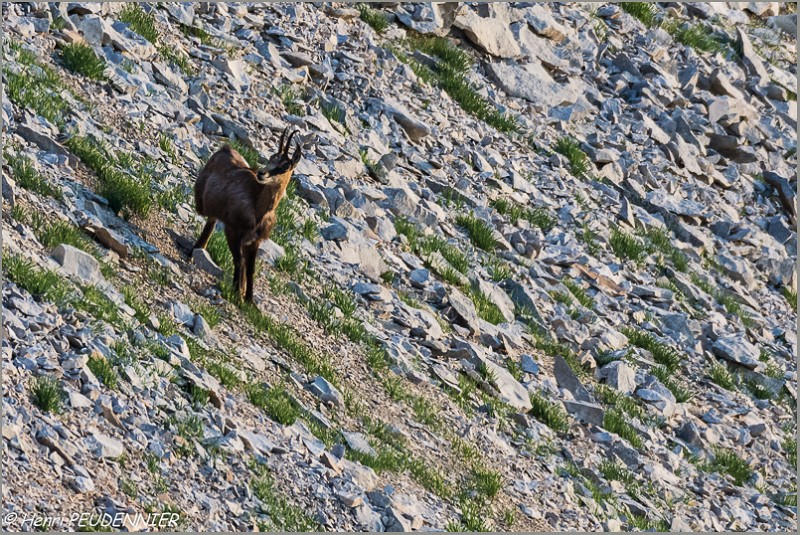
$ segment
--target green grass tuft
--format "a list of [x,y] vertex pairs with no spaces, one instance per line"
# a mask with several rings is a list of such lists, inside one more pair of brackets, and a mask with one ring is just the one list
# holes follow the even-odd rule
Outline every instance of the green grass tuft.
[[664,343],[659,341],[650,333],[637,329],[629,327],[624,327],[620,330],[628,339],[630,344],[639,347],[648,351],[652,354],[655,361],[671,372],[677,370],[680,366],[685,357],[685,355],[676,349]]
[[605,412],[603,423],[603,427],[610,432],[615,433],[630,443],[634,448],[641,449],[643,446],[643,442],[635,428],[630,425],[625,414],[619,410],[615,409],[611,409]]
[[259,475],[251,480],[249,485],[253,495],[260,501],[265,512],[269,518],[268,522],[257,522],[259,531],[298,532],[308,532],[319,531],[320,527],[303,509],[291,503],[287,498],[284,492],[279,491],[275,488],[273,479],[266,468],[258,469]]
[[578,178],[587,178],[590,168],[588,159],[586,155],[580,147],[578,141],[570,137],[562,137],[556,143],[554,147],[555,152],[564,155],[567,159],[571,173]]
[[662,365],[660,365],[651,369],[651,373],[675,396],[677,402],[683,403],[690,400],[693,396],[693,395],[686,385],[677,380],[674,376],[674,372]]
[[255,170],[259,168],[259,164],[260,156],[257,150],[236,139],[229,139],[228,144],[243,157],[250,167],[250,168]]
[[477,247],[486,251],[491,252],[496,248],[496,240],[494,236],[494,230],[493,226],[485,221],[470,214],[461,214],[456,217],[457,224],[465,228],[473,244]]
[[390,25],[389,19],[385,14],[378,10],[370,8],[369,6],[363,3],[360,3],[356,6],[359,12],[361,20],[370,26],[376,33],[380,35],[386,32]]
[[480,291],[476,285],[472,285],[470,288],[469,295],[472,300],[478,314],[484,320],[494,325],[507,321],[498,306]]
[[724,364],[718,363],[714,363],[708,371],[708,375],[711,381],[725,389],[732,391],[736,389],[736,381],[734,376]]
[[300,417],[301,413],[300,408],[284,387],[274,387],[268,388],[262,384],[252,384],[247,387],[246,391],[249,401],[254,405],[264,410],[269,417],[274,420],[283,425],[291,425]]
[[609,245],[616,256],[622,259],[630,260],[639,265],[643,263],[647,255],[647,251],[644,242],[636,236],[628,233],[617,228],[612,228],[609,240]]
[[733,478],[736,485],[740,486],[751,477],[753,473],[747,462],[742,459],[732,450],[726,450],[719,447],[713,447],[714,456],[711,461],[701,464],[700,468],[705,471],[727,474]]
[[423,81],[437,85],[446,91],[450,97],[460,105],[463,110],[492,126],[502,132],[511,133],[519,130],[519,123],[514,117],[502,112],[482,96],[468,79],[467,74],[472,65],[471,58],[444,37],[418,37],[405,41],[407,46],[435,57],[439,60],[435,68],[431,69],[421,64],[404,53],[396,51],[397,58],[408,64]]
[[87,366],[96,377],[102,383],[109,389],[114,390],[117,385],[118,377],[114,368],[105,357],[99,356],[91,356],[87,362]]
[[524,207],[516,202],[501,198],[488,202],[492,207],[500,213],[508,217],[512,224],[516,225],[520,219],[528,221],[532,226],[540,228],[545,234],[554,228],[557,220],[544,208],[538,207],[530,208]]
[[657,10],[652,3],[644,2],[619,2],[618,4],[621,9],[641,22],[648,27],[654,27],[658,22]]
[[569,429],[569,418],[567,413],[559,403],[552,402],[546,399],[538,392],[534,392],[530,394],[530,400],[532,408],[529,414],[549,427],[558,433],[566,433]]
[[587,294],[585,288],[576,281],[568,278],[563,278],[561,282],[566,286],[577,301],[586,308],[593,309],[594,305],[593,298]]
[[4,152],[4,159],[11,169],[12,174],[17,183],[24,188],[39,194],[51,197],[57,200],[62,200],[63,196],[61,188],[44,177],[37,171],[30,159],[23,155]]
[[31,402],[42,411],[57,414],[63,410],[67,397],[66,393],[58,380],[54,377],[45,375],[34,379],[30,388],[30,394]]
[[9,99],[19,107],[35,112],[59,127],[63,127],[69,117],[71,110],[69,103],[62,93],[66,88],[58,73],[49,66],[38,62],[35,54],[25,49],[20,49],[17,59],[23,67],[18,71],[13,71],[5,64],[3,68],[3,73],[6,79],[4,87]]
[[119,15],[119,20],[130,25],[130,29],[138,34],[154,45],[158,43],[160,35],[156,21],[155,14],[152,10],[148,13],[138,4],[126,4]]
[[64,46],[61,52],[61,57],[64,64],[68,69],[74,72],[85,76],[93,80],[102,81],[106,79],[104,72],[106,65],[104,60],[98,57],[90,46],[82,43],[72,43]]
[[47,299],[58,304],[65,302],[68,296],[74,291],[66,280],[53,271],[39,269],[31,262],[18,255],[4,254],[2,264],[7,280],[12,281],[35,297]]
[[147,166],[141,165],[124,170],[119,167],[120,162],[125,162],[131,158],[118,158],[109,152],[103,145],[93,138],[76,136],[67,140],[65,144],[72,152],[82,160],[85,165],[95,172],[100,183],[98,193],[108,199],[111,209],[124,215],[131,213],[147,218],[153,204],[151,192],[152,177]]
[[795,312],[797,312],[797,305],[798,303],[797,292],[788,287],[784,287],[782,290],[782,294]]

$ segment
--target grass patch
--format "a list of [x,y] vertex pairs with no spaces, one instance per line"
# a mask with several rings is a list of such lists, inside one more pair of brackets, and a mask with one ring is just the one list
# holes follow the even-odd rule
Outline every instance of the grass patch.
[[[469,259],[465,253],[455,245],[449,242],[440,236],[434,235],[422,236],[416,226],[406,218],[397,218],[395,221],[395,228],[397,233],[406,237],[412,250],[421,257],[425,258],[433,252],[439,252],[456,271],[462,274],[466,274],[470,266]],[[460,279],[455,275],[447,282],[456,283]],[[439,273],[442,277],[447,279],[446,273]]]
[[57,379],[51,376],[44,375],[34,379],[30,388],[30,398],[32,403],[42,411],[54,414],[58,414],[62,411],[67,398],[67,394]]
[[155,13],[152,11],[148,13],[138,4],[126,4],[119,15],[119,20],[130,25],[130,29],[144,38],[154,45],[158,42],[160,35],[156,22]]
[[558,433],[566,433],[569,428],[569,418],[567,413],[561,404],[550,401],[546,399],[538,392],[534,392],[529,395],[532,408],[529,414],[549,427]]
[[789,436],[787,436],[781,444],[784,452],[787,458],[790,462],[793,467],[797,467],[797,438],[794,432]]
[[732,391],[736,389],[736,381],[734,376],[724,364],[716,363],[711,366],[707,372],[710,380],[716,384],[727,390]]
[[701,24],[680,23],[678,20],[670,20],[663,24],[664,29],[670,33],[675,40],[680,43],[700,51],[713,53],[726,51],[728,46],[713,34],[712,30]]
[[593,309],[594,305],[593,298],[587,294],[583,286],[576,281],[564,277],[561,282],[565,286],[569,289],[570,292],[579,303],[586,308]]
[[620,330],[628,339],[630,344],[646,350],[650,352],[657,363],[665,367],[668,371],[673,372],[678,369],[686,356],[676,349],[664,343],[659,341],[650,333],[630,327],[624,327]]
[[471,215],[463,214],[456,217],[456,222],[466,230],[473,244],[477,247],[486,251],[490,252],[494,251],[496,244],[496,240],[494,236],[494,229],[492,225],[483,220]]
[[753,473],[747,462],[742,459],[732,450],[726,450],[719,447],[712,447],[714,454],[713,459],[698,466],[701,470],[729,475],[733,478],[736,485],[740,486],[751,477]]
[[542,207],[527,208],[515,202],[505,199],[499,198],[490,201],[489,204],[500,213],[508,217],[512,224],[516,225],[520,219],[528,221],[532,226],[540,228],[545,234],[554,228],[556,223],[556,218],[551,215],[549,211]]
[[495,255],[491,255],[485,263],[487,270],[492,281],[499,282],[512,278],[513,273],[508,263]]
[[9,48],[17,51],[17,59],[22,68],[18,71],[11,71],[6,60],[3,69],[3,73],[6,78],[5,89],[9,99],[19,107],[33,111],[59,127],[63,127],[69,117],[71,109],[69,103],[62,94],[66,88],[57,72],[47,65],[39,63],[35,54],[23,48],[17,43],[10,41]]
[[83,43],[71,43],[64,46],[61,52],[61,58],[66,68],[73,72],[80,74],[92,80],[102,81],[106,79],[104,72],[106,67],[105,61],[97,56],[91,47]]
[[740,302],[729,294],[722,291],[717,288],[711,283],[706,280],[695,273],[690,274],[693,283],[716,300],[719,304],[723,306],[727,313],[738,316],[745,327],[750,328],[755,327],[755,323],[749,314],[744,309]]
[[621,411],[617,409],[611,409],[605,412],[603,423],[603,427],[610,432],[615,433],[630,443],[634,448],[641,449],[643,446],[643,441],[635,429],[628,423],[626,415]]
[[562,137],[556,143],[554,147],[554,151],[566,157],[569,167],[571,173],[578,178],[587,178],[590,168],[588,158],[581,148],[577,140],[570,137]]
[[84,164],[96,173],[99,183],[98,193],[107,198],[111,209],[126,216],[133,214],[146,218],[152,207],[153,201],[151,193],[152,177],[148,168],[142,164],[136,165],[124,171],[119,167],[120,163],[133,164],[132,158],[126,156],[117,157],[102,144],[93,138],[77,136],[68,139],[65,144],[72,152],[82,160]]
[[450,97],[459,104],[463,110],[501,131],[508,133],[519,131],[519,124],[514,117],[501,111],[479,94],[477,90],[466,76],[472,65],[472,58],[445,38],[439,37],[418,37],[404,41],[404,44],[410,48],[419,50],[438,59],[437,65],[433,69],[423,65],[399,50],[394,51],[399,60],[410,65],[415,74],[424,81],[438,86],[447,92]]
[[264,465],[256,465],[257,476],[251,480],[249,485],[253,495],[261,502],[264,512],[268,514],[269,519],[266,523],[257,521],[259,531],[298,532],[311,532],[319,530],[319,525],[301,508],[291,503],[283,492],[278,491],[274,485],[274,480]]
[[114,368],[105,357],[99,356],[91,356],[87,362],[87,366],[96,377],[102,383],[109,389],[114,390],[117,385],[118,377]]
[[644,422],[647,418],[647,414],[645,410],[635,399],[612,388],[606,385],[597,385],[595,388],[595,395],[605,404],[614,408],[632,418],[636,418]]
[[55,272],[38,268],[30,261],[20,256],[5,254],[3,257],[2,266],[8,280],[12,281],[35,297],[42,298],[61,304],[65,302],[73,290],[67,281]]
[[611,231],[611,235],[609,239],[609,244],[613,252],[618,258],[630,260],[639,265],[643,263],[647,255],[647,251],[645,245],[641,239],[634,235],[621,230],[615,227]]
[[648,27],[652,27],[656,25],[658,21],[657,9],[655,7],[652,3],[644,2],[621,2],[618,4],[621,9],[641,22]]
[[52,183],[38,172],[30,159],[23,155],[4,152],[4,159],[11,169],[12,175],[18,184],[22,187],[26,189],[42,195],[51,197],[59,201],[63,199],[63,194],[61,188],[57,185]]
[[52,248],[60,244],[66,244],[91,254],[97,257],[97,250],[93,242],[77,227],[63,220],[47,221],[38,212],[31,214],[30,220],[31,226],[42,245],[48,248]]
[[363,3],[359,3],[356,7],[358,10],[360,15],[360,19],[370,26],[376,33],[380,35],[386,32],[390,25],[389,20],[385,14],[378,10],[370,8],[369,6]]
[[301,416],[301,410],[297,404],[284,387],[274,387],[268,388],[262,384],[251,384],[246,389],[246,393],[249,400],[253,405],[264,410],[270,418],[283,425],[291,425]]
[[693,396],[693,395],[686,385],[682,383],[674,377],[674,372],[669,369],[666,366],[660,365],[651,369],[651,374],[657,378],[674,396],[677,402],[683,403],[690,400]]
[[478,289],[477,285],[472,285],[469,292],[469,295],[474,305],[479,316],[486,321],[495,325],[505,322],[506,320],[499,307]]
[[216,230],[211,236],[207,245],[206,249],[213,261],[224,271],[230,275],[234,269],[233,263],[233,259],[224,234],[221,230]]

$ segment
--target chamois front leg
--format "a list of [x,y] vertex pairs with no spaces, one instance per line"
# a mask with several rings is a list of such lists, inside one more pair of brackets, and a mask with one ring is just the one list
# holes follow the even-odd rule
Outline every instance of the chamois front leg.
[[245,301],[251,303],[253,302],[253,291],[255,272],[255,268],[259,244],[258,242],[253,242],[244,247],[244,253],[245,270],[246,284]]
[[205,249],[212,234],[216,223],[218,219],[211,217],[209,217],[202,231],[200,236],[195,244],[192,249]]
[[243,255],[241,234],[235,230],[233,230],[226,226],[225,232],[228,245],[232,255],[234,268],[233,282],[236,293],[238,299],[241,300],[243,292],[244,259]]

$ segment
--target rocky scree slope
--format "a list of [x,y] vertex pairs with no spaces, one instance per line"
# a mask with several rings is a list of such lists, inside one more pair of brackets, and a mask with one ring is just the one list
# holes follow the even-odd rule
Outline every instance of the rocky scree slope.
[[[796,528],[796,180],[796,16],[793,3],[677,4],[383,4],[370,6],[339,5],[5,3],[3,221],[3,488],[5,508],[19,512],[176,512],[183,530],[385,530],[791,530]],[[278,133],[287,125],[300,128],[306,153],[280,211],[274,238],[262,247],[255,308],[231,301],[229,253],[219,231],[206,253],[186,251],[203,224],[193,211],[190,188],[199,165],[223,142],[231,142],[252,162],[274,150]]]

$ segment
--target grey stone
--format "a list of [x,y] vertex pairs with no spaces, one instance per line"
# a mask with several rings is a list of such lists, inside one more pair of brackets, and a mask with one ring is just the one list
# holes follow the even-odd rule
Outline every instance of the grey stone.
[[480,320],[472,300],[465,296],[461,291],[454,287],[449,290],[448,298],[451,305],[456,314],[464,321],[471,334],[476,335],[480,335]]
[[307,389],[313,394],[324,402],[329,402],[338,407],[343,406],[343,396],[339,390],[322,376],[317,376],[312,382],[307,385]]
[[597,374],[598,378],[602,380],[622,393],[631,393],[636,389],[635,374],[635,370],[626,363],[622,361],[614,361],[598,369]]
[[[462,30],[469,40],[482,49],[494,56],[502,58],[513,58],[520,55],[521,51],[510,28],[509,6],[502,4],[482,4],[475,9],[469,8],[461,9],[455,19],[454,26]],[[478,10],[484,12],[479,14]]]
[[593,425],[602,426],[605,412],[602,406],[597,404],[584,401],[572,400],[564,400],[563,403],[568,413],[575,417],[579,421]]
[[59,244],[52,250],[52,256],[67,274],[75,277],[80,280],[83,284],[94,285],[103,284],[106,282],[101,272],[99,262],[91,255],[70,245],[64,244]]
[[224,271],[214,263],[206,249],[194,249],[192,252],[192,256],[193,262],[198,268],[214,277],[221,277],[224,275]]
[[577,400],[592,403],[594,400],[589,392],[582,384],[563,357],[559,355],[554,355],[554,374],[559,387],[568,390]]
[[724,359],[742,366],[749,369],[756,369],[761,364],[758,359],[760,354],[758,348],[751,344],[745,335],[740,333],[740,334],[724,336],[716,340],[711,347],[711,351],[717,356]]
[[362,433],[343,431],[341,433],[350,449],[360,452],[367,455],[377,456],[377,452],[372,447]]

